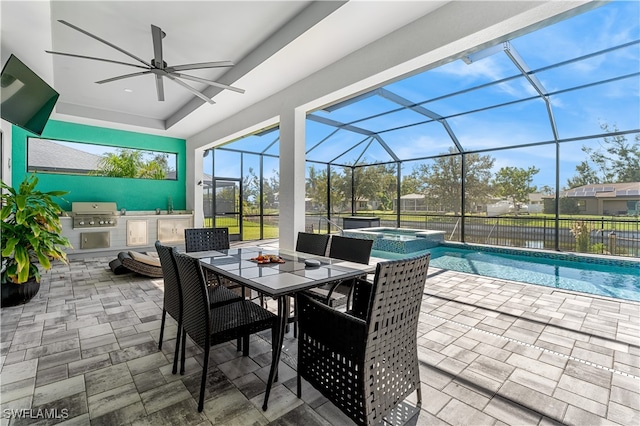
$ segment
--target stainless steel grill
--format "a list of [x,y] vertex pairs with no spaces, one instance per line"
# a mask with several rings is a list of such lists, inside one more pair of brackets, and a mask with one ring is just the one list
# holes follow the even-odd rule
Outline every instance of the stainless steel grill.
[[113,227],[117,226],[117,207],[115,202],[72,202],[72,209],[71,213],[73,218],[73,228],[96,228]]

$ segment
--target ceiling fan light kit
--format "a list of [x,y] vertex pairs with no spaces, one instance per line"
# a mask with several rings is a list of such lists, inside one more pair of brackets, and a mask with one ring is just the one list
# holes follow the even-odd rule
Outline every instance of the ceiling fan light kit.
[[243,89],[198,77],[181,73],[180,71],[212,68],[231,67],[235,64],[230,61],[221,61],[207,62],[170,66],[163,59],[162,39],[167,35],[158,27],[151,24],[151,30],[153,45],[153,58],[148,62],[114,44],[103,39],[64,20],[57,21],[119,51],[144,65],[142,65],[103,58],[46,50],[45,52],[52,54],[106,62],[138,68],[145,70],[96,81],[97,85],[148,74],[153,74],[156,84],[156,89],[158,101],[165,101],[163,78],[167,78],[184,88],[209,104],[215,104],[213,100],[182,80],[188,80],[239,93],[245,93]]

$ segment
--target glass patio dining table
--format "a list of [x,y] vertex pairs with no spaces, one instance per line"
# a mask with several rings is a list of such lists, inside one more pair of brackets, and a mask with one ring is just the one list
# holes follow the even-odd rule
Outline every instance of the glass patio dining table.
[[[202,266],[217,275],[243,285],[268,297],[277,298],[278,316],[279,322],[272,342],[273,348],[272,359],[263,406],[263,410],[267,409],[269,394],[275,378],[283,344],[285,330],[289,317],[287,296],[294,296],[297,292],[320,286],[327,283],[353,278],[374,272],[376,264],[381,259],[371,258],[369,264],[362,264],[290,250],[258,247],[245,247],[214,251],[185,253],[199,259]],[[255,259],[262,255],[276,256],[282,263],[258,263]],[[319,266],[305,264],[305,260],[318,260]]]

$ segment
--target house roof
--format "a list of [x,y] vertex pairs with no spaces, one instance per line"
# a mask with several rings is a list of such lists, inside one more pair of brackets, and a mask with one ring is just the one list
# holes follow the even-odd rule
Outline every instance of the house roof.
[[597,184],[585,185],[561,192],[559,197],[578,198],[601,198],[634,197],[640,197],[640,182],[631,182],[627,183]]
[[544,197],[544,194],[540,193],[533,193],[529,194],[528,198],[530,202],[541,202]]
[[407,194],[400,197],[402,199],[424,199],[426,195],[422,194],[418,194],[412,193],[414,194]]
[[28,158],[29,170],[68,171],[78,173],[80,164],[84,167],[83,170],[87,171],[96,170],[101,156],[76,149],[45,139],[37,139],[37,143],[28,143]]

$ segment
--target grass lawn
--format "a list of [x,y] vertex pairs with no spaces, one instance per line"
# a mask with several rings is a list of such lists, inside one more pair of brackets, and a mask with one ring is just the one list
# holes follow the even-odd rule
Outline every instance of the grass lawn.
[[[640,227],[640,221],[635,217],[613,217],[574,215],[560,215],[560,228],[571,228],[572,224],[579,220],[587,220],[591,225],[592,229],[600,229],[622,231],[638,231]],[[555,215],[549,214],[534,214],[528,215],[489,217],[482,215],[466,215],[468,222],[477,221],[490,224],[499,221],[502,225],[526,227],[555,228]],[[410,222],[429,224],[429,222],[446,223],[454,223],[459,220],[459,216],[450,215],[420,214],[413,214],[405,213],[400,215],[403,227],[411,227]],[[258,221],[244,220],[242,240],[247,241],[260,239],[260,225]],[[228,227],[230,234],[239,234],[239,223],[236,217],[217,217],[216,222],[216,227]],[[265,223],[263,229],[263,239],[279,238],[279,231],[276,219],[273,223]],[[395,221],[396,214],[384,211],[367,211],[356,213],[361,215],[376,216],[382,219]],[[211,218],[205,218],[204,227],[209,227],[213,224]]]

